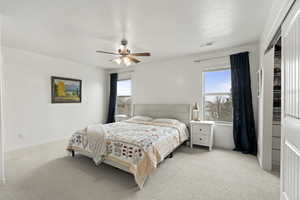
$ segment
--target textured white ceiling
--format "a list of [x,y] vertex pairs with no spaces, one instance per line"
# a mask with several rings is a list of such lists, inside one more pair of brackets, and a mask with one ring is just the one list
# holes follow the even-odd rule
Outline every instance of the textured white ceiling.
[[[119,47],[120,41],[124,36],[129,42],[129,46],[134,52],[143,51],[150,51],[153,56],[149,58],[142,58],[145,62],[208,51],[242,44],[258,40],[261,33],[273,0],[142,0],[0,0],[0,13],[4,15],[3,26],[3,41],[4,45],[68,59],[87,64],[108,68],[112,68],[118,66],[108,61],[113,56],[96,54],[96,50],[114,51]],[[207,47],[201,47],[202,43],[214,41],[214,45]]]

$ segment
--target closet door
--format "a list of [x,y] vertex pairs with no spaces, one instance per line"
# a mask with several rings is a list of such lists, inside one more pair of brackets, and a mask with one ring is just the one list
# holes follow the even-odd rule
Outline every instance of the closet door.
[[282,87],[283,91],[282,125],[281,154],[281,200],[300,200],[300,1],[297,1],[289,14],[282,27],[282,37],[283,73]]

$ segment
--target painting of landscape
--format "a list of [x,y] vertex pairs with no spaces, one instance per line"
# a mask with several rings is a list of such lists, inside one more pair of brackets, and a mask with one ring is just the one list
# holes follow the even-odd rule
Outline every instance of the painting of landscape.
[[81,83],[82,85],[81,80],[75,79],[66,78],[58,77],[51,77],[51,81],[52,85],[51,87],[52,93],[52,103],[80,103],[81,101],[81,87],[82,89]]

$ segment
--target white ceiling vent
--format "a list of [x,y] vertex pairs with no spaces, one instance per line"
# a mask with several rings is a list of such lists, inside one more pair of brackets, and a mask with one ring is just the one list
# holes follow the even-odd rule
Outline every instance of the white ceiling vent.
[[211,42],[202,43],[200,46],[200,47],[204,47],[211,46],[216,42],[213,41],[209,41]]

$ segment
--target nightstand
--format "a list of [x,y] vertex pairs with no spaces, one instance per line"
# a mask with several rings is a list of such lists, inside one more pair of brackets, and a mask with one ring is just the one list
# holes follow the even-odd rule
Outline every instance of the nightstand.
[[193,145],[199,145],[209,147],[209,151],[213,150],[212,149],[213,143],[213,136],[214,122],[210,121],[190,121],[190,147],[193,148]]
[[117,122],[121,122],[130,118],[130,116],[126,115],[115,115],[115,121]]

